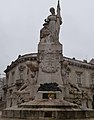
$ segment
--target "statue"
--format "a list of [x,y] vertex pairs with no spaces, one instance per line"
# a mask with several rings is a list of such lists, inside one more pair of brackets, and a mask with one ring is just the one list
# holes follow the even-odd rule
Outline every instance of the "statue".
[[26,65],[28,69],[28,73],[27,74],[28,76],[26,82],[22,85],[20,89],[14,92],[14,95],[15,93],[18,97],[18,104],[20,104],[27,101],[35,99],[34,98],[34,88],[37,81],[37,75],[38,67],[38,63],[34,61],[28,61],[27,60]]
[[43,26],[44,26],[40,31],[40,39],[42,43],[45,43],[50,42],[50,37],[51,39],[50,34],[50,32],[48,27],[48,23],[44,23]]
[[[55,10],[52,6],[50,9],[51,15],[48,16],[46,20],[45,18],[45,22],[47,22],[43,24],[47,24],[46,30],[50,31],[46,33],[49,33],[48,35],[46,34],[47,36],[50,35],[50,38],[52,42],[58,42],[59,40],[60,24],[61,26],[62,22],[62,19],[60,13],[60,9],[59,0],[58,1],[57,9],[57,13],[55,16]],[[45,32],[41,32],[40,35],[40,39],[42,35],[44,38],[43,34]],[[43,30],[45,27],[42,29]],[[42,33],[42,34],[41,35],[41,33]]]
[[63,83],[64,85],[68,85],[69,81],[69,74],[71,70],[71,69],[68,62],[67,61],[63,61],[63,68],[61,74],[62,72]]

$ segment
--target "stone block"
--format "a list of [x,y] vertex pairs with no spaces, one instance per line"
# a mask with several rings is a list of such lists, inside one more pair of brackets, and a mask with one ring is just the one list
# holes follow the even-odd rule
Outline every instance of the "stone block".
[[20,110],[14,110],[13,116],[15,117],[13,118],[20,118],[21,116],[20,112],[21,114]]
[[14,111],[12,110],[8,110],[7,113],[7,117],[9,118],[13,118],[14,117],[13,114]]

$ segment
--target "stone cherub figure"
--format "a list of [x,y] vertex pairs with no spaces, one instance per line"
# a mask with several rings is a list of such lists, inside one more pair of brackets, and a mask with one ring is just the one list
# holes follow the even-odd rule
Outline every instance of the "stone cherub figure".
[[50,35],[50,37],[51,41],[56,42],[60,41],[59,40],[60,24],[61,26],[62,22],[62,19],[60,13],[60,9],[59,0],[58,1],[57,10],[57,14],[55,14],[55,10],[52,6],[50,9],[51,15],[48,16],[46,20],[45,18],[45,23],[43,24],[46,24],[46,28],[45,25],[41,30],[40,35],[40,39],[42,36],[45,37],[44,33],[45,34],[44,30],[43,32],[44,29],[48,31],[47,32],[46,36]]

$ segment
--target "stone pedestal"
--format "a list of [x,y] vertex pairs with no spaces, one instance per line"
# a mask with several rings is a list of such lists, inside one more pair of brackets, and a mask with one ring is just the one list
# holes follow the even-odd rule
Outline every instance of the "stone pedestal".
[[37,85],[40,86],[40,84],[51,83],[57,83],[60,89],[62,90],[61,95],[62,97],[60,98],[63,98],[63,82],[61,73],[61,69],[62,53],[62,46],[59,42],[55,43],[51,42],[53,43],[42,43],[40,42],[38,46],[38,53],[39,69],[38,80]]

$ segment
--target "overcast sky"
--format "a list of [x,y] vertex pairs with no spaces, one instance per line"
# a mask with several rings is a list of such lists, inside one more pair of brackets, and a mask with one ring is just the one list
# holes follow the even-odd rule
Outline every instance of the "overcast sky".
[[[49,8],[53,6],[54,7],[56,7],[57,0],[0,0],[0,73],[4,73],[3,72],[7,65],[8,65],[20,55],[20,54],[23,55],[27,53],[33,53],[37,52],[37,45],[39,41],[39,33],[45,18],[50,14],[49,12]],[[61,26],[60,41],[63,45],[63,55],[71,58],[74,57],[81,60],[85,59],[89,60],[94,57],[94,52],[93,54],[94,46],[94,0],[60,0],[61,4],[61,12],[63,19],[64,24]]]

